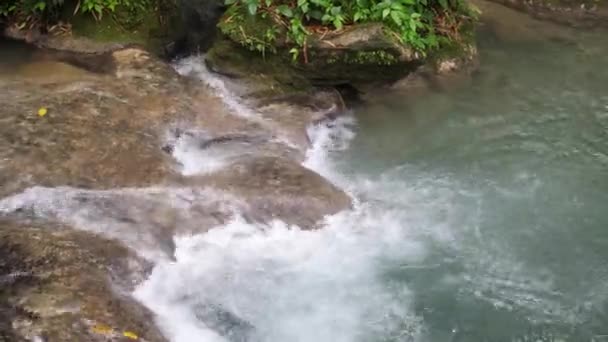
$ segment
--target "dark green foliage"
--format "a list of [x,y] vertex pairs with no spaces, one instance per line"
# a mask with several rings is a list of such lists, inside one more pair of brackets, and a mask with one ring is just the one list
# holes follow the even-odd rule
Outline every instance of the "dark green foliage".
[[0,4],[0,18],[15,17],[25,18],[32,17],[40,17],[44,14],[51,13],[59,8],[64,4],[64,0],[2,0]]
[[[0,20],[3,18],[10,18],[14,20],[22,22],[37,21],[58,14],[65,4],[65,0],[2,0],[0,4]],[[146,12],[157,0],[80,0],[76,2],[75,13],[91,14],[95,19],[100,20],[105,13],[114,13],[119,6],[124,9],[129,13],[135,14]]]
[[[305,47],[308,35],[314,30],[339,30],[348,25],[369,22],[381,22],[390,30],[390,34],[403,43],[411,46],[424,54],[442,45],[442,41],[453,41],[459,39],[462,23],[470,20],[470,13],[464,0],[225,0],[226,5],[230,5],[227,18],[243,22],[243,18],[237,18],[245,13],[267,20],[272,19],[274,30],[284,30],[291,43],[300,47]],[[267,39],[256,41],[249,37],[254,48],[264,52],[273,42],[277,32],[266,31]],[[295,58],[301,49],[295,48],[291,50]]]

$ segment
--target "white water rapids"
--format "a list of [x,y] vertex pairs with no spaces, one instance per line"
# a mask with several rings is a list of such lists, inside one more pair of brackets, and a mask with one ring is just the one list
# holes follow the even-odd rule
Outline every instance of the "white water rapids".
[[[277,221],[265,226],[255,226],[238,218],[203,235],[176,237],[176,261],[158,264],[149,279],[136,290],[135,296],[158,315],[158,323],[172,340],[178,342],[203,341],[359,341],[386,334],[417,340],[423,326],[410,307],[411,294],[407,287],[394,287],[382,280],[380,263],[385,256],[418,263],[425,254],[424,244],[416,237],[422,234],[404,228],[393,212],[378,212],[368,204],[357,203],[354,210],[328,217],[322,230],[304,231]],[[353,135],[353,118],[344,117],[331,124],[311,127],[309,134],[313,143],[304,164],[347,189],[352,185],[332,167],[328,152],[346,148]],[[203,72],[196,74],[217,90],[233,109],[241,108],[216,76]],[[201,156],[180,150],[177,156],[183,165],[197,165]],[[181,61],[178,70],[190,73],[198,69]],[[190,63],[201,63],[195,59]]]
[[[37,186],[0,201],[0,211],[56,220],[122,241],[156,265],[147,279],[132,294],[156,315],[156,322],[171,342],[608,342],[608,241],[606,237],[608,96],[605,92],[605,68],[576,71],[572,59],[591,58],[593,53],[569,54],[558,44],[546,47],[536,47],[543,58],[531,59],[530,46],[485,47],[483,66],[474,85],[458,93],[436,92],[423,99],[405,99],[398,93],[359,109],[357,120],[348,115],[309,128],[310,148],[303,163],[349,193],[354,201],[353,209],[325,218],[321,229],[309,231],[277,221],[255,225],[240,217],[248,204],[236,194],[188,186],[91,190],[66,187],[49,188]],[[202,149],[199,144],[210,133],[185,129],[186,134],[167,134],[172,153],[185,177],[221,170],[236,156],[257,153],[261,145],[236,142]],[[235,114],[275,132],[277,128],[231,91],[231,82],[208,72],[199,56],[179,61],[176,70],[206,82]],[[235,218],[222,226],[208,214],[215,211],[235,213]],[[279,133],[273,138],[284,144],[288,140]]]
[[[158,315],[158,324],[173,342],[213,341],[302,342],[407,341],[463,341],[458,318],[452,318],[452,327],[433,330],[424,319],[424,313],[434,315],[434,309],[419,303],[407,280],[392,275],[397,272],[435,273],[425,286],[440,295],[464,296],[473,298],[499,310],[518,311],[538,322],[572,322],[582,319],[564,308],[565,297],[555,290],[550,276],[527,269],[502,248],[485,241],[479,229],[478,212],[463,216],[463,202],[468,204],[478,202],[478,194],[461,189],[448,178],[430,175],[417,177],[413,169],[410,185],[398,178],[403,169],[390,171],[377,178],[345,174],[334,164],[332,155],[346,148],[354,135],[352,118],[344,117],[333,123],[310,128],[309,134],[313,143],[304,165],[318,172],[350,193],[356,201],[354,209],[326,218],[322,230],[304,231],[277,221],[264,226],[255,226],[238,218],[203,235],[175,237],[176,261],[159,263],[147,281],[136,290],[135,296]],[[215,88],[234,110],[242,107],[217,77],[181,62],[179,70],[196,75]],[[183,165],[199,165],[202,156],[181,151],[178,157]],[[246,116],[256,115],[248,108]]]

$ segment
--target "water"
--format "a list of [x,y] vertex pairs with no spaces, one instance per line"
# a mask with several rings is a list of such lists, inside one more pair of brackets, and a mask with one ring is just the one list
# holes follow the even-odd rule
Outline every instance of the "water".
[[608,202],[608,73],[606,68],[608,45],[605,36],[579,36],[577,44],[566,45],[562,42],[499,42],[491,35],[482,35],[480,41],[482,68],[470,87],[413,99],[391,94],[358,112],[358,131],[349,151],[336,156],[338,168],[363,184],[354,187],[383,207],[400,208],[399,222],[408,229],[427,232],[425,267],[402,268],[397,264],[386,263],[385,281],[407,286],[413,293],[416,313],[422,318],[427,341],[603,341],[608,333],[608,214],[605,209]]
[[305,163],[351,193],[356,200],[355,209],[327,218],[324,230],[309,232],[275,222],[265,226],[253,226],[238,219],[205,235],[178,237],[176,262],[158,265],[150,279],[137,290],[135,295],[159,315],[159,322],[173,341],[347,341],[430,341],[434,342],[529,341],[608,341],[608,91],[607,47],[601,35],[581,36],[575,45],[562,42],[501,42],[488,33],[480,40],[482,67],[471,85],[451,92],[437,92],[413,99],[394,93],[354,112],[356,120],[345,118],[329,127],[314,127],[309,131],[314,143]]
[[[501,41],[488,32],[480,36],[482,67],[470,86],[413,97],[398,92],[387,95],[328,126],[310,127],[313,144],[303,165],[318,171],[354,196],[354,209],[327,218],[322,230],[304,231],[277,221],[255,226],[238,217],[228,224],[199,235],[180,235],[175,238],[175,260],[160,260],[149,278],[133,295],[157,314],[157,322],[172,341],[271,342],[502,342],[537,341],[608,342],[608,75],[608,40],[603,34],[575,34],[573,41]],[[186,161],[184,173],[194,173],[222,167],[221,156],[200,154],[178,146],[177,156]],[[70,202],[54,209],[68,222],[95,221],[92,227],[105,230],[102,214],[71,207],[78,205]],[[234,99],[218,78],[211,80],[231,107],[248,119],[257,114]],[[160,189],[133,189],[120,192],[131,197],[149,196],[156,203],[174,200]],[[45,191],[39,198],[55,192],[65,202],[64,189],[34,189],[24,195]],[[204,70],[180,63],[180,70],[210,77]],[[46,198],[55,207],[55,197]]]

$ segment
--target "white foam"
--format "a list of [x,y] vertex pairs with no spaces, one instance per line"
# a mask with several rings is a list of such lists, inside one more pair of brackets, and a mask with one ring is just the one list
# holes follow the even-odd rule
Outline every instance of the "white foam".
[[347,149],[355,134],[354,128],[356,121],[350,112],[332,121],[323,121],[308,128],[307,132],[312,145],[307,152],[305,160],[303,164],[304,166],[313,170],[334,182],[340,183],[343,187],[348,186],[348,181],[336,170],[331,157],[332,153],[343,151]]
[[159,317],[159,321],[173,342],[206,341],[201,332],[209,333],[214,329],[196,319],[196,308],[202,305],[218,307],[231,313],[252,328],[242,333],[247,336],[233,336],[235,341],[325,341],[348,342],[367,339],[372,336],[407,334],[409,338],[416,339],[421,331],[420,318],[412,314],[410,292],[405,286],[392,287],[382,281],[381,261],[391,251],[416,262],[424,252],[423,246],[415,242],[403,246],[404,239],[395,237],[408,233],[393,224],[378,226],[378,220],[366,216],[364,209],[329,217],[325,230],[305,231],[276,222],[266,226],[254,226],[237,219],[204,235],[177,238],[176,263],[166,263],[156,268],[149,280],[137,290],[136,297],[148,305]]
[[196,78],[214,90],[217,96],[221,98],[222,100],[231,111],[232,114],[254,121],[263,122],[263,119],[253,110],[242,102],[229,88],[226,84],[226,79],[219,75],[210,72],[205,65],[205,55],[196,55],[179,60],[173,66],[179,74]]

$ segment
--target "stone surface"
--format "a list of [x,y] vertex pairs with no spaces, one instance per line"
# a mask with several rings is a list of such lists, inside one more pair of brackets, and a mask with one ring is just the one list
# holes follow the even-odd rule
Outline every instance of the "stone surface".
[[[48,223],[20,222],[0,218],[0,341],[31,341],[37,338],[49,342],[74,341],[127,341],[122,332],[131,331],[145,341],[166,341],[155,326],[152,314],[131,298],[128,294],[136,281],[140,281],[149,266],[116,242]],[[114,331],[99,329],[107,326]]]
[[[150,185],[158,183],[174,172],[172,165],[161,151],[162,139],[166,127],[176,122],[190,122],[191,127],[203,127],[216,133],[255,130],[256,124],[240,120],[226,110],[222,102],[199,85],[192,86],[168,66],[139,49],[123,49],[109,53],[106,62],[112,65],[107,73],[97,73],[74,67],[54,58],[54,54],[46,60],[25,65],[10,77],[0,77],[0,102],[4,104],[0,112],[2,132],[0,136],[0,168],[0,195],[4,196],[32,185],[65,185],[88,188],[103,188]],[[37,112],[40,107],[47,108],[48,115],[39,118]]]
[[534,18],[553,22],[559,24],[581,28],[608,28],[608,4],[604,1],[594,1],[576,0],[572,1],[562,0],[490,0],[506,6],[529,14]]
[[[237,113],[223,102],[208,85],[193,78],[180,76],[169,66],[143,50],[133,47],[113,47],[88,52],[54,49],[36,50],[31,60],[8,71],[0,70],[0,185],[0,282],[9,286],[0,286],[0,340],[17,341],[39,337],[46,341],[124,341],[123,331],[132,331],[146,341],[164,341],[149,313],[130,298],[129,292],[146,274],[152,263],[173,258],[175,235],[204,233],[239,215],[263,229],[270,220],[278,219],[304,229],[317,228],[325,216],[350,207],[350,197],[319,175],[300,164],[310,143],[306,131],[309,125],[340,115],[346,109],[341,96],[332,90],[261,95],[260,89],[232,93],[256,112],[251,117]],[[205,162],[218,156],[222,159],[219,167],[211,170]],[[193,161],[202,164],[200,169],[187,165]]]
[[326,215],[330,215],[349,208],[351,203],[350,197],[341,190],[316,173],[290,160],[273,157],[243,158],[226,167],[219,172],[197,177],[182,179],[181,184],[203,186],[211,186],[216,189],[221,189],[242,200],[245,204],[243,212],[247,220],[254,222],[267,222],[273,219],[279,219],[289,224],[293,224],[305,229],[315,227]]

